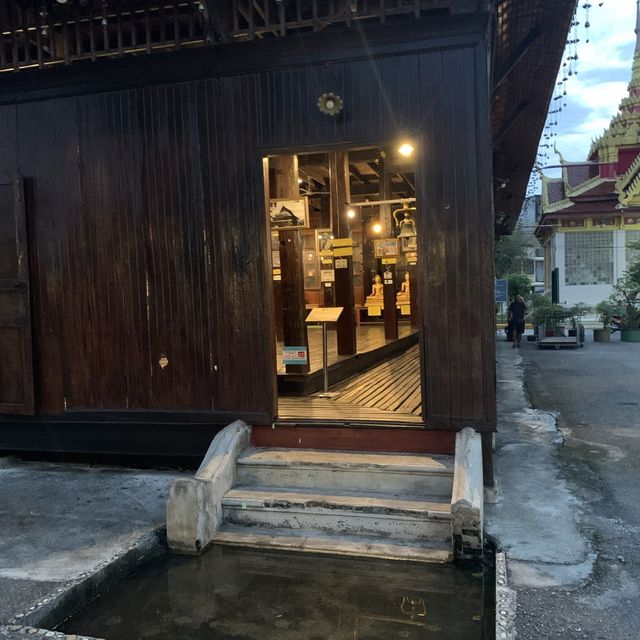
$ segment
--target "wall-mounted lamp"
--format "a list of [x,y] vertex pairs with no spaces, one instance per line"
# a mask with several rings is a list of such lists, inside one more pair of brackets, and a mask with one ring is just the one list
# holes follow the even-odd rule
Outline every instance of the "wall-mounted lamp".
[[380,234],[382,231],[382,225],[379,223],[375,223],[372,228],[373,232],[377,234]]
[[354,219],[356,215],[356,213],[354,209],[348,209],[346,212],[346,214],[347,218],[352,219]]

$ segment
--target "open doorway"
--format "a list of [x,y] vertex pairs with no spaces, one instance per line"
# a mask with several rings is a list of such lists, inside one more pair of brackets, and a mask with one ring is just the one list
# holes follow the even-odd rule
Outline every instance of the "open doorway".
[[[380,146],[323,152],[280,154],[264,158],[265,189],[270,230],[272,279],[277,350],[275,366],[278,378],[278,421],[302,421],[422,423],[422,371],[418,341],[419,305],[417,215],[413,147],[407,143],[403,146]],[[323,322],[308,322],[310,312],[317,309],[338,309],[339,318],[323,327]]]

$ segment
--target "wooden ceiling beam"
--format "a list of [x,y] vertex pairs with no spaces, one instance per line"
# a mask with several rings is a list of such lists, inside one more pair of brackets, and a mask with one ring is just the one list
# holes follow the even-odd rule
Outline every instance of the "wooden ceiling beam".
[[493,141],[494,147],[498,145],[518,119],[519,117],[530,105],[530,101],[521,101],[518,105],[504,121],[502,125],[495,135]]
[[352,175],[358,179],[361,182],[365,184],[371,184],[371,178],[362,174],[354,164],[349,164],[349,169]]

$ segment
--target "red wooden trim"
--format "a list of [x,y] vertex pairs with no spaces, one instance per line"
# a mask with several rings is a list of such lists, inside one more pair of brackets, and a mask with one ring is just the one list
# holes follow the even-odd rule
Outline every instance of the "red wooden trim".
[[257,447],[306,448],[316,449],[345,450],[415,453],[453,454],[455,450],[455,432],[438,430],[391,428],[320,427],[279,427],[253,426],[252,431],[252,444]]

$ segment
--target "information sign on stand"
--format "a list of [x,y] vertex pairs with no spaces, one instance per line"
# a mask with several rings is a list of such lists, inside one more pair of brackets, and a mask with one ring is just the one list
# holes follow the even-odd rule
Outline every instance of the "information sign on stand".
[[317,307],[312,309],[306,319],[306,323],[321,323],[323,328],[323,376],[324,378],[323,393],[319,394],[320,397],[332,397],[338,394],[328,392],[329,385],[328,380],[328,333],[327,324],[331,322],[337,322],[343,310],[343,307]]

